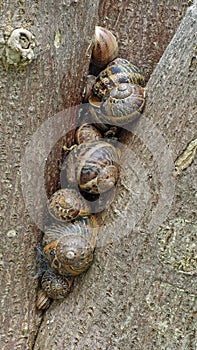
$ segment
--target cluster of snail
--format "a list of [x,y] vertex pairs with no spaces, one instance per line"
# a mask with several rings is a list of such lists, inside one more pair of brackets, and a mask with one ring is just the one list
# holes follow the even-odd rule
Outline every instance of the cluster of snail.
[[[41,280],[41,289],[37,301],[37,308],[46,309],[50,304],[51,299],[62,299],[70,292],[74,277],[86,271],[92,262],[98,234],[98,227],[97,220],[93,206],[93,199],[103,195],[107,197],[113,190],[118,180],[119,174],[119,162],[121,151],[109,140],[102,137],[115,136],[119,128],[132,122],[141,115],[145,102],[145,80],[143,75],[136,66],[124,59],[118,57],[118,47],[116,39],[109,30],[96,26],[95,31],[94,44],[91,61],[90,72],[98,72],[96,77],[88,74],[86,88],[83,94],[84,103],[88,102],[88,118],[91,118],[92,123],[86,123],[84,118],[83,124],[75,131],[75,145],[71,148],[63,166],[64,170],[61,176],[65,177],[67,186],[55,192],[49,200],[47,210],[47,224],[44,232],[42,253],[45,266]],[[103,205],[101,201],[99,210],[103,210]]]

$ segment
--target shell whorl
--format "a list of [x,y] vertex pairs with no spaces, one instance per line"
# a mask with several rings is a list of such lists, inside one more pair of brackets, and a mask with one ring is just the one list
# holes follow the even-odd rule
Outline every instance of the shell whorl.
[[134,85],[126,83],[122,83],[110,91],[105,97],[101,103],[100,108],[102,115],[102,117],[105,122],[118,123],[119,126],[131,123],[135,119],[140,116],[140,114],[143,110],[145,103],[145,89],[138,85]]
[[[112,182],[109,181],[109,177],[110,173],[106,168],[110,166],[118,168],[119,158],[119,152],[112,144],[102,140],[94,141],[83,143],[76,148],[74,153],[68,155],[68,164],[71,165],[67,167],[67,178],[69,183],[74,186],[78,185],[81,190],[90,193],[95,194],[99,194],[98,178],[100,180],[99,184],[102,189],[104,189],[105,185],[102,186],[101,182],[102,180],[101,174],[104,174],[103,180],[105,183],[108,182],[108,186],[105,188],[108,190],[117,182],[118,176],[118,171],[113,172],[113,177]],[[114,182],[114,176],[116,173],[115,180]],[[112,183],[110,188],[109,183]]]
[[95,29],[94,41],[93,39],[94,44],[92,52],[92,60],[94,64],[95,65],[100,68],[104,68],[107,64],[117,57],[118,53],[118,45],[115,36],[108,30],[100,26],[96,26]]
[[85,237],[85,236],[81,235],[75,236],[77,235],[69,235],[71,236],[62,237],[58,242],[56,249],[56,254],[58,261],[64,264],[74,265],[80,258],[86,255],[87,255],[90,248],[90,244]]
[[70,276],[74,276],[79,274],[86,270],[89,266],[93,259],[93,253],[95,248],[97,236],[98,228],[96,219],[94,215],[90,215],[89,217],[86,217],[75,220],[75,222],[61,223],[54,223],[47,228],[44,235],[44,246],[43,250],[45,258],[50,264],[51,268],[55,269],[60,275]]
[[45,272],[42,277],[41,284],[42,288],[46,293],[48,297],[55,299],[60,299],[65,297],[70,291],[70,290],[73,280],[60,275],[56,272],[50,269]]
[[82,216],[89,215],[90,211],[90,209],[86,203],[84,199],[77,190],[73,189],[69,189],[67,188],[65,189],[61,189],[55,192],[51,197],[48,203],[48,210],[50,215],[54,218],[59,221],[69,221],[73,220],[79,216]]

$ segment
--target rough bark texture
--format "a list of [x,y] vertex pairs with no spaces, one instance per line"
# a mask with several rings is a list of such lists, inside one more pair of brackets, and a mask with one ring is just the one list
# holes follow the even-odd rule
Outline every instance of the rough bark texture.
[[[13,1],[9,8],[6,2],[1,2],[1,32],[9,31],[9,26],[14,28],[25,26],[34,33],[38,44],[36,50],[37,58],[23,71],[7,70],[0,66],[1,86],[1,123],[3,132],[1,166],[2,193],[1,208],[1,286],[0,290],[1,308],[1,327],[0,348],[5,349],[125,349],[195,349],[194,310],[195,295],[194,272],[196,268],[194,258],[194,212],[195,163],[177,177],[171,177],[173,162],[194,137],[196,112],[196,69],[195,62],[196,5],[190,8],[176,34],[163,56],[149,82],[147,103],[143,118],[130,132],[124,131],[123,141],[131,157],[127,169],[122,174],[115,201],[100,219],[102,224],[99,245],[96,251],[95,261],[90,270],[76,281],[73,293],[61,303],[54,302],[44,315],[34,309],[37,287],[35,255],[34,247],[40,239],[40,234],[29,217],[22,195],[20,163],[26,146],[32,135],[42,122],[64,108],[80,102],[84,76],[87,72],[89,59],[88,50],[99,9],[100,23],[111,26],[119,36],[122,55],[145,69],[148,78],[170,39],[184,10],[185,2],[166,1],[126,2],[97,2],[86,1],[39,2],[24,2]],[[52,163],[49,168],[57,170],[57,164]],[[160,225],[169,212],[168,218],[159,229]],[[59,154],[56,149],[50,159]],[[132,45],[126,50],[128,40]],[[130,25],[125,25],[126,16]],[[173,194],[164,189],[169,187]],[[28,173],[29,181],[34,181]],[[46,182],[51,183],[51,178]]]
[[181,19],[188,4],[186,1],[168,0],[153,0],[145,1],[127,0],[123,1],[109,0],[111,1],[100,0],[99,13],[99,24],[105,26],[112,30],[118,39],[120,50],[119,49],[120,56],[129,60],[141,68],[146,75],[147,80],[148,79],[160,58],[163,52],[173,35],[175,26]]
[[[88,49],[94,29],[98,5],[97,1],[86,0],[82,2],[68,1],[55,2],[51,1],[14,1],[10,3],[2,1],[0,6],[1,12],[0,20],[1,30],[1,40],[4,33],[22,26],[27,28],[35,35],[37,43],[36,50],[36,59],[22,71],[11,68],[7,71],[0,64],[1,88],[1,154],[1,189],[2,193],[1,204],[1,286],[0,290],[1,312],[0,349],[32,349],[34,341],[42,316],[35,307],[38,280],[34,278],[36,274],[36,252],[35,247],[40,239],[40,234],[28,214],[23,197],[21,187],[21,160],[31,136],[45,120],[64,108],[80,103],[83,86],[83,80],[87,72],[90,57]],[[27,181],[32,184],[39,197],[39,187],[31,173],[27,173]],[[38,158],[43,159],[42,151],[45,149],[46,137],[50,139],[50,132],[43,140],[39,140],[40,146]],[[51,171],[57,166],[57,161]]]
[[[191,67],[194,55],[196,28],[196,9],[194,5],[187,13],[175,36],[165,52],[147,86],[148,95],[146,108],[142,119],[131,129],[135,136],[131,137],[129,132],[124,132],[123,140],[127,146],[127,173],[123,171],[115,200],[110,209],[103,213],[103,224],[100,231],[100,239],[96,253],[94,265],[85,275],[79,278],[72,294],[62,304],[55,302],[46,313],[34,349],[51,349],[57,348],[85,349],[195,349],[195,297],[196,293],[194,277],[196,267],[194,255],[195,223],[194,196],[195,178],[194,163],[179,177],[173,177],[173,161],[194,137],[194,123],[196,116],[196,102],[195,98],[196,72]],[[159,227],[166,217],[165,223]]]

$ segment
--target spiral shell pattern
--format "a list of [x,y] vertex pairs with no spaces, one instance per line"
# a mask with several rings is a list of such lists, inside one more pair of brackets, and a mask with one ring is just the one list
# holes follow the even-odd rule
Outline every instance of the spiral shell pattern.
[[[140,70],[135,66],[125,59],[117,58],[104,69],[100,73],[96,79],[92,89],[93,95],[94,96],[98,97],[98,99],[102,100],[110,90],[122,83],[130,83],[142,86],[146,85],[145,84],[145,80],[144,76]],[[91,103],[91,96],[89,100]]]
[[77,190],[65,188],[66,189],[61,189],[55,192],[51,197],[48,204],[48,210],[50,215],[54,218],[60,221],[70,221],[75,219],[79,216],[82,216],[89,215],[90,211],[90,209],[86,203],[84,199]]
[[42,277],[41,284],[43,291],[46,292],[47,296],[50,298],[57,299],[61,299],[68,295],[69,292],[73,281],[73,279],[69,279],[65,277],[60,275],[56,272],[50,269],[44,273]]
[[93,258],[93,253],[95,248],[98,229],[97,222],[95,216],[91,215],[91,216],[85,218],[81,218],[72,223],[72,222],[61,224],[51,224],[45,232],[44,239],[44,246],[43,250],[45,258],[49,262],[51,267],[55,270],[61,275],[68,277],[75,276],[82,273],[89,267],[92,262]]
[[118,45],[115,37],[110,31],[105,28],[99,26],[95,26],[95,33],[94,38],[93,40],[94,44],[92,52],[92,60],[94,64],[98,67],[102,68],[104,67],[110,62],[117,57],[118,53]]
[[78,185],[81,190],[89,193],[96,194],[107,191],[113,187],[116,183],[119,175],[119,169],[118,165],[119,161],[119,151],[111,144],[107,142],[100,140],[102,141],[95,141],[84,143],[75,148],[75,150],[69,154],[67,161],[67,175],[68,183],[74,186]]
[[104,97],[102,104],[101,102],[100,108],[102,115],[102,119],[106,122],[114,123],[119,125],[124,125],[131,122],[141,115],[140,114],[143,110],[145,103],[145,90],[141,86],[123,83],[118,85],[118,86],[111,90],[109,94]]

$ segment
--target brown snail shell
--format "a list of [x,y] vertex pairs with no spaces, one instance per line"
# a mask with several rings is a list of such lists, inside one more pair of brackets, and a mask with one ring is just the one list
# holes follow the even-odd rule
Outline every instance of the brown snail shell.
[[119,150],[115,148],[112,144],[105,141],[100,140],[98,141],[94,141],[83,143],[74,149],[68,156],[66,164],[66,172],[68,183],[72,186],[79,186],[80,190],[93,194],[97,194],[105,192],[111,189],[116,184],[119,174]]
[[85,142],[94,141],[98,140],[102,138],[101,132],[94,126],[90,124],[84,123],[86,124],[82,124],[76,131],[75,136],[75,140],[78,145]]
[[108,30],[107,29],[100,26],[95,26],[94,44],[92,52],[92,60],[94,64],[98,67],[103,68],[110,62],[115,59],[118,55],[118,45],[115,36]]
[[110,90],[122,83],[129,83],[137,85],[144,86],[145,84],[145,79],[143,73],[135,66],[126,60],[121,58],[117,58],[112,62],[103,70],[100,73],[97,77],[92,89],[92,95],[89,99],[90,104],[92,97],[96,97],[100,100],[102,100]]
[[130,123],[140,116],[140,114],[143,110],[145,103],[145,90],[141,86],[123,83],[122,83],[110,91],[108,95],[107,94],[101,103],[100,109],[102,114],[102,118],[105,122],[118,123],[118,127],[119,126],[125,125]]
[[36,305],[39,310],[43,310],[48,308],[50,306],[51,300],[48,296],[46,292],[42,290],[40,290],[38,294]]
[[64,188],[66,189],[61,189],[55,192],[51,197],[48,203],[48,211],[51,216],[57,220],[62,221],[70,221],[75,219],[79,216],[85,216],[90,214],[90,209],[81,195],[79,191],[72,189]]
[[43,290],[47,295],[49,298],[56,299],[61,299],[65,297],[69,294],[71,286],[73,282],[73,280],[71,277],[70,279],[60,275],[56,272],[51,269],[49,269],[44,273],[42,277],[41,284]]
[[95,248],[98,230],[98,227],[96,219],[94,215],[85,218],[81,218],[72,222],[62,224],[58,223],[50,225],[46,230],[44,236],[44,246],[43,250],[45,257],[49,262],[51,267],[55,270],[61,275],[68,277],[75,276],[85,271],[90,265],[92,263],[94,250]]

